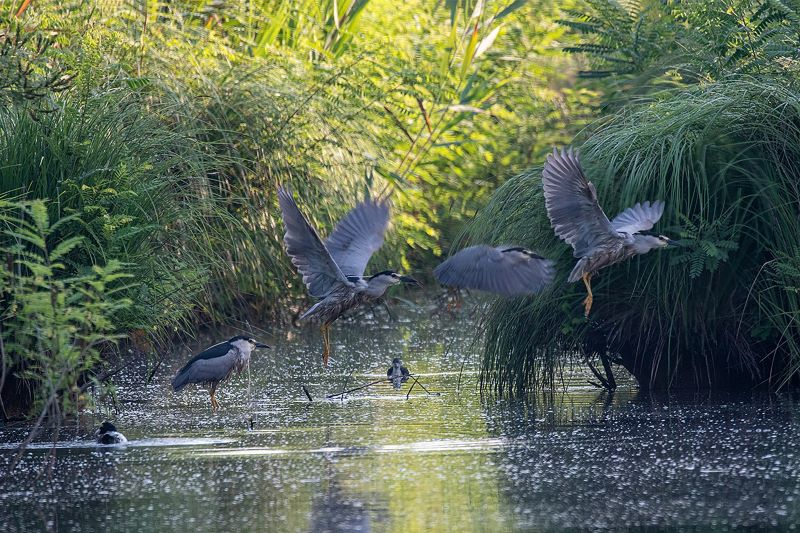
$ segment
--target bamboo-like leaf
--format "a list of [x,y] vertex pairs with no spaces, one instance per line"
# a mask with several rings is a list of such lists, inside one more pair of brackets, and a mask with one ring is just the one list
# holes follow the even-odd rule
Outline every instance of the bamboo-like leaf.
[[499,20],[509,15],[524,5],[528,0],[514,0],[514,1],[498,13],[494,18],[494,20]]
[[490,48],[494,42],[502,26],[503,25],[499,25],[491,31],[486,37],[482,39],[475,49],[474,58],[478,58]]
[[460,78],[464,79],[473,59],[478,40],[478,23],[475,23],[474,27],[473,27],[471,36],[463,57],[462,66],[460,73]]
[[477,0],[476,4],[470,17],[470,21],[475,20],[480,18],[483,13],[485,5],[485,0]]

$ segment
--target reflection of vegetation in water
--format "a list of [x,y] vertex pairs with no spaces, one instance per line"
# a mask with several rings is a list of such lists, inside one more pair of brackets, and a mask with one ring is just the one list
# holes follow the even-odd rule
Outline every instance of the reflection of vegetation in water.
[[[369,523],[372,530],[411,531],[501,531],[543,528],[642,527],[746,525],[780,528],[798,520],[796,470],[798,418],[797,399],[787,395],[664,396],[623,389],[611,395],[587,389],[584,380],[575,377],[575,388],[520,400],[478,397],[474,373],[464,377],[461,395],[455,393],[457,375],[449,374],[453,362],[434,349],[403,354],[436,375],[427,377],[431,388],[447,393],[439,398],[418,397],[407,402],[389,385],[339,402],[306,402],[297,384],[314,382],[313,390],[336,390],[337,366],[322,372],[300,339],[281,347],[280,356],[253,358],[254,409],[243,399],[244,380],[232,381],[224,408],[213,419],[208,413],[205,394],[199,393],[195,405],[161,393],[169,386],[170,372],[157,375],[153,384],[146,386],[135,369],[121,378],[120,399],[147,398],[143,404],[126,404],[117,421],[130,438],[203,436],[231,440],[218,445],[148,446],[102,451],[84,447],[58,450],[54,457],[46,445],[31,452],[5,484],[4,517],[22,530],[37,529],[46,518],[57,518],[60,528],[313,531],[328,523]],[[400,326],[375,329],[370,339],[355,334],[342,341],[348,349],[337,361],[341,367],[382,368],[385,361],[415,339],[404,337],[408,331],[423,337],[455,338],[453,351],[460,352],[471,341],[464,321],[428,321],[421,310],[411,320],[399,309]],[[51,477],[37,475],[41,461],[57,461]],[[247,430],[246,415],[255,413],[256,431]],[[0,466],[6,465],[12,450],[0,450]],[[32,512],[31,489],[43,513]],[[315,356],[319,345],[307,338]]]

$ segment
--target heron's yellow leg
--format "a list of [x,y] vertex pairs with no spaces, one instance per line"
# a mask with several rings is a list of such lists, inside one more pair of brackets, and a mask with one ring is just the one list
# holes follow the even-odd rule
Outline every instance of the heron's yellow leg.
[[215,394],[216,392],[216,384],[215,384],[211,386],[210,391],[210,397],[212,408],[212,413],[219,409],[220,405],[216,398]]
[[329,325],[325,324],[321,325],[321,329],[323,340],[323,360],[324,366],[328,367],[327,366],[330,352]]
[[582,279],[584,283],[587,290],[588,294],[583,303],[585,311],[585,317],[588,317],[592,306],[593,300],[593,295],[591,287],[591,273],[586,273],[582,275]]

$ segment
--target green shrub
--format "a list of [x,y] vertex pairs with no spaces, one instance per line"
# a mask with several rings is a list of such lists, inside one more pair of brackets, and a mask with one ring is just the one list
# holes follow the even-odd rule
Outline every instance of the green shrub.
[[[581,318],[582,284],[568,285],[561,280],[549,291],[535,298],[497,303],[488,320],[484,385],[507,392],[551,383],[556,366],[577,353],[610,352],[618,356],[644,387],[709,387],[747,384],[781,386],[797,379],[799,356],[794,318],[798,314],[790,266],[800,228],[796,183],[800,162],[800,93],[779,80],[745,78],[724,80],[683,91],[654,104],[628,107],[581,146],[583,163],[609,217],[637,201],[663,199],[667,207],[658,230],[682,239],[687,247],[678,250],[651,253],[602,271],[593,283],[596,297],[589,322]],[[526,243],[557,257],[562,271],[567,272],[575,260],[567,246],[557,243],[544,213],[538,173],[517,177],[501,188],[472,230],[473,239]]]
[[[0,256],[6,258],[0,270],[0,291],[2,367],[0,389],[7,393],[3,385],[14,382],[14,389],[28,388],[35,397],[37,408],[51,415],[75,411],[82,392],[75,385],[100,363],[103,349],[108,349],[120,337],[116,323],[119,315],[133,303],[123,295],[129,288],[127,283],[131,277],[117,260],[72,274],[64,262],[69,255],[84,244],[80,236],[58,238],[60,228],[77,220],[75,214],[51,222],[44,200],[35,200],[28,202],[0,202]],[[9,408],[19,408],[19,399],[5,393],[2,399],[4,417],[8,415],[6,403],[10,403]]]

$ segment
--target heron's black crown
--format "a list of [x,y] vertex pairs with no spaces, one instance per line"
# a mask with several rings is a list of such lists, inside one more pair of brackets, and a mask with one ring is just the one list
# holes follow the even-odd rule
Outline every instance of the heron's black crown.
[[386,270],[381,272],[380,272],[373,275],[369,277],[369,279],[373,279],[378,277],[381,276],[390,276],[392,277],[397,276],[397,272],[390,270]]
[[238,335],[233,337],[228,340],[229,343],[232,343],[238,340],[254,341],[255,340],[251,337],[246,335]]
[[530,250],[520,247],[511,247],[502,250],[502,253],[514,252],[518,252],[528,256],[534,259],[545,259],[544,257]]

